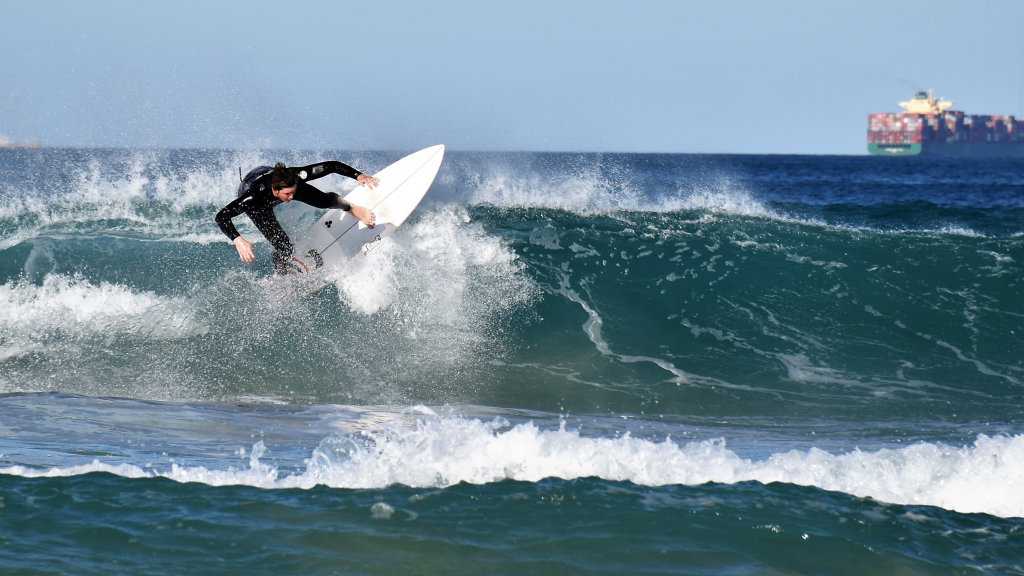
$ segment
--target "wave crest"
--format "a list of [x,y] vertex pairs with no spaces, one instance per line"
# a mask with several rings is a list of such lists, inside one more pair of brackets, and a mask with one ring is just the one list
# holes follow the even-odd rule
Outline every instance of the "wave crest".
[[624,435],[616,438],[592,438],[568,429],[544,430],[529,422],[510,427],[502,418],[490,421],[453,417],[420,416],[412,427],[328,437],[314,450],[303,471],[293,474],[282,473],[264,461],[268,452],[262,441],[252,446],[248,468],[214,469],[173,464],[167,469],[145,468],[128,464],[93,463],[59,468],[39,469],[17,466],[0,469],[0,473],[30,477],[68,476],[100,471],[131,478],[162,476],[181,482],[199,482],[215,486],[243,484],[263,488],[309,488],[318,485],[340,488],[382,488],[396,483],[416,487],[444,487],[463,482],[479,484],[510,480],[535,482],[548,477],[567,479],[590,477],[648,485],[759,482],[780,482],[810,486],[900,504],[936,506],[960,512],[981,512],[1006,517],[1024,516],[1024,495],[1013,487],[1024,481],[1024,436],[979,436],[972,445],[959,447],[921,442],[904,448],[834,454],[815,448],[774,454],[760,461],[737,456],[721,439],[681,443],[669,438],[658,441]]

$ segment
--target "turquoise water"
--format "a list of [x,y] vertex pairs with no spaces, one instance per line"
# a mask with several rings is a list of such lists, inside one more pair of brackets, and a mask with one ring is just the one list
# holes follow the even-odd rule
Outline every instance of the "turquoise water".
[[[879,158],[558,154],[450,154],[423,206],[398,233],[342,271],[327,271],[328,288],[310,296],[302,278],[270,279],[269,246],[257,242],[257,265],[245,268],[212,223],[213,214],[232,197],[239,165],[338,158],[373,171],[398,154],[329,152],[283,155],[194,151],[0,150],[0,572],[131,573],[351,573],[1024,574],[1024,392],[1024,285],[1024,181],[1011,161],[927,163]],[[299,231],[318,216],[316,210],[289,204],[278,211],[287,230]],[[325,179],[325,188],[342,192],[349,183]]]

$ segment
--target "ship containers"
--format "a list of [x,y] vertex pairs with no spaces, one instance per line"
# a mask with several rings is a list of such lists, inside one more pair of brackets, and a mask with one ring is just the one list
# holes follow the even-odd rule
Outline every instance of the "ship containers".
[[869,122],[868,139],[869,143],[883,143],[885,133],[886,113],[873,113],[869,115]]
[[880,144],[888,144],[892,143],[894,126],[893,121],[893,114],[887,113],[874,113],[869,116],[869,131],[868,136],[869,142]]
[[923,139],[922,135],[923,129],[923,123],[921,118],[917,115],[906,114],[906,132],[909,134],[909,143],[921,143]]
[[959,111],[944,112],[943,119],[945,130],[945,136],[944,140],[947,142],[961,142],[966,141],[966,131],[964,121],[964,113]]
[[969,131],[969,141],[972,143],[984,143],[990,141],[990,133],[987,124],[988,116],[982,115],[971,115],[970,117],[971,125]]
[[1001,143],[1008,143],[1014,140],[1013,129],[1015,122],[1014,116],[995,115],[991,117],[991,126],[993,134],[993,141]]
[[1004,142],[1005,129],[1002,120],[999,116],[988,116],[986,122],[986,126],[990,135],[989,142]]
[[879,144],[900,144],[919,143],[921,139],[921,120],[917,115],[900,113],[874,113],[869,115],[869,127],[868,138],[869,142]]

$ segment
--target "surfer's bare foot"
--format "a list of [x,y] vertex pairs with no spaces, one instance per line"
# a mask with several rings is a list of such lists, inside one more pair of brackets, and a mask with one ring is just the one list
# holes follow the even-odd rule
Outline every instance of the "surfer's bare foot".
[[362,206],[352,205],[351,210],[352,215],[369,227],[372,228],[376,225],[376,218],[372,211]]
[[369,175],[365,174],[360,174],[357,178],[358,183],[365,186],[370,189],[374,189],[379,183],[379,179]]

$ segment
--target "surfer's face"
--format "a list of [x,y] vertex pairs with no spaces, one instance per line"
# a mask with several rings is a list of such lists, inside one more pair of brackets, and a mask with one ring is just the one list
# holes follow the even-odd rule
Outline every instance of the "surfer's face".
[[283,202],[290,202],[293,198],[296,190],[296,186],[292,186],[290,187],[284,188],[277,190],[272,190],[272,193],[275,197]]

